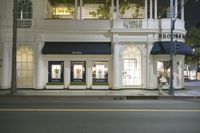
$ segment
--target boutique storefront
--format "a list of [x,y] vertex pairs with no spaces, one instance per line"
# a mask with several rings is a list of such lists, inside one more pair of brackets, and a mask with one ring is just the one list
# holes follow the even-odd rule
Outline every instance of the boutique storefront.
[[45,42],[42,52],[47,62],[48,66],[48,82],[46,87],[49,89],[63,88],[76,89],[84,89],[89,88],[96,89],[100,88],[101,89],[107,89],[111,88],[111,43],[107,42],[100,42],[102,43],[96,42]]
[[[169,88],[170,58],[170,24],[169,11],[170,1],[154,0],[100,0],[96,1],[86,0],[58,1],[52,0],[18,0],[19,7],[17,21],[18,34],[17,39],[17,88],[48,89],[108,89],[112,90],[129,89],[153,89],[158,88],[159,83],[162,82],[164,88]],[[12,16],[12,10],[8,10],[8,12],[0,12],[0,15],[5,19],[0,25],[2,28],[0,36],[0,88],[5,89],[10,88],[11,84],[12,56]],[[184,88],[184,78],[183,73],[185,55],[191,54],[191,49],[185,43],[184,9],[178,3],[183,4],[185,0],[174,0],[175,14],[181,11],[176,21],[174,31],[174,42],[178,42],[180,48],[176,51],[173,64],[174,68],[174,84],[175,88]],[[8,7],[8,9],[12,9],[13,1],[9,1],[3,0],[1,8]]]
[[[168,41],[164,41],[162,42],[155,42],[153,47],[151,51],[151,53],[154,57],[154,71],[156,72],[156,76],[157,82],[159,85],[160,83],[162,84],[164,89],[168,89],[169,88],[170,80],[170,42]],[[175,46],[174,52],[175,56],[173,56],[173,68],[174,68],[173,72],[174,80],[173,79],[175,88],[180,89],[184,87],[183,85],[184,83],[184,59],[185,55],[190,55],[192,54],[192,50],[189,46],[182,42],[174,42],[174,48]]]

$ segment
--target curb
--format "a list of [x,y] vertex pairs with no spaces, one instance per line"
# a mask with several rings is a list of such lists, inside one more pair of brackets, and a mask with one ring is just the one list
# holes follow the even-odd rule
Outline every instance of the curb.
[[200,96],[126,96],[127,101],[128,100],[135,99],[158,99],[163,100],[161,99],[166,100],[164,99],[169,100],[172,99],[170,100],[183,99],[200,99]]
[[68,101],[72,100],[75,101],[86,100],[84,101],[91,100],[125,100],[157,100],[155,99],[160,100],[179,100],[177,99],[183,100],[183,99],[187,100],[192,99],[190,100],[195,100],[200,99],[200,96],[41,96],[18,96],[16,95],[12,96],[2,95],[4,96],[0,96],[0,101]]
[[45,96],[47,95],[43,96],[42,95],[40,96],[0,96],[0,101],[63,101],[78,100],[76,101],[83,100],[124,100],[127,98],[124,96]]

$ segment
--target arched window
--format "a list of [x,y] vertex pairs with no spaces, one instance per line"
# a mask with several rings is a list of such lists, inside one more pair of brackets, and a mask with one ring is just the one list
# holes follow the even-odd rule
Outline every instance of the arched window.
[[21,46],[17,49],[17,84],[18,88],[33,88],[33,53],[32,49],[25,45]]
[[32,19],[32,4],[31,0],[18,0],[18,19]]
[[139,49],[137,47],[133,46],[129,46],[125,48],[122,53],[123,68],[122,77],[122,85],[125,86],[136,86],[141,85],[141,53]]

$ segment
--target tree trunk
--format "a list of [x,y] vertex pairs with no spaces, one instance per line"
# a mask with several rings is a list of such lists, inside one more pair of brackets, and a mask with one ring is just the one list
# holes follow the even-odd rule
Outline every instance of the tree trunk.
[[13,95],[17,94],[17,89],[16,74],[16,51],[17,35],[17,0],[13,0],[14,4],[13,5],[13,39],[12,54],[12,73],[11,86],[10,93]]

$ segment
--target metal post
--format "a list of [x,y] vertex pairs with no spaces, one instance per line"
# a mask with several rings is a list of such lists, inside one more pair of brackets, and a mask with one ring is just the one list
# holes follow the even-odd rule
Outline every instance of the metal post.
[[174,93],[173,78],[174,78],[173,73],[173,58],[174,54],[173,56],[174,52],[173,40],[173,36],[174,22],[174,9],[173,2],[174,4],[173,0],[170,0],[170,12],[171,26],[171,34],[170,49],[170,84],[169,91],[169,95],[172,95],[173,97]]
[[17,37],[17,5],[18,7],[17,2],[17,0],[13,0],[14,4],[13,2],[13,39],[12,54],[12,71],[11,86],[11,93],[12,95],[16,95],[17,93],[17,85],[16,70],[16,53]]

